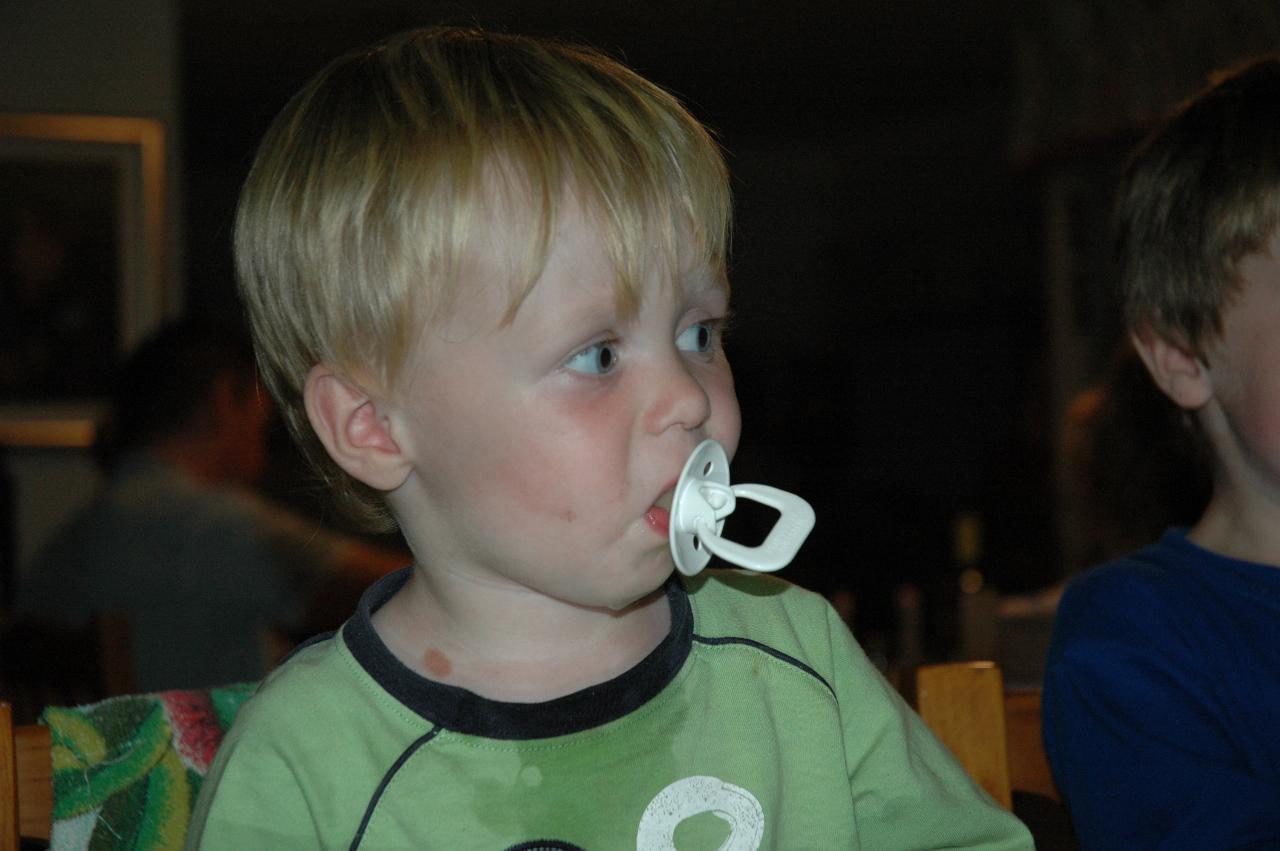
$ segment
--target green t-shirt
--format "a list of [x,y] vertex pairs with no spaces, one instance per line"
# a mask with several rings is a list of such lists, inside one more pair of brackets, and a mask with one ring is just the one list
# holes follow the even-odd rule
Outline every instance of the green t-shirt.
[[201,791],[188,843],[198,849],[681,849],[817,849],[1032,848],[1026,828],[982,793],[867,660],[838,616],[821,597],[771,577],[713,571],[667,585],[673,625],[664,642],[638,665],[612,681],[538,705],[496,702],[416,675],[396,660],[373,630],[370,615],[403,584],[407,571],[375,584],[339,635],[307,646],[276,671],[240,712]]

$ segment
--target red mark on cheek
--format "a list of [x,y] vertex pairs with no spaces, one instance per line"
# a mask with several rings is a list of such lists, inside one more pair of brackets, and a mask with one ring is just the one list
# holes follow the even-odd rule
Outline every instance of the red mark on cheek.
[[448,676],[452,670],[452,666],[447,656],[437,649],[431,648],[426,651],[422,660],[425,671],[433,677],[442,679]]

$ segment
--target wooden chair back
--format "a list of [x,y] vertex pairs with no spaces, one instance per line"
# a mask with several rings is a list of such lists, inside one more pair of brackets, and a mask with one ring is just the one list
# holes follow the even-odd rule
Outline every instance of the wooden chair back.
[[11,705],[0,701],[0,851],[19,851],[20,836],[48,840],[51,834],[53,806],[51,741],[49,729],[36,725],[14,725]]
[[1006,691],[1004,696],[1007,751],[1009,763],[1011,789],[1033,792],[1056,801],[1061,801],[1044,748],[1042,734],[1041,689],[1021,688]]
[[1032,689],[1005,691],[1000,668],[992,662],[976,661],[923,666],[917,670],[915,686],[915,705],[921,717],[977,782],[1000,804],[1011,809],[1013,789],[1036,793],[1056,801],[1060,799],[1054,784],[1041,739],[1040,691]]

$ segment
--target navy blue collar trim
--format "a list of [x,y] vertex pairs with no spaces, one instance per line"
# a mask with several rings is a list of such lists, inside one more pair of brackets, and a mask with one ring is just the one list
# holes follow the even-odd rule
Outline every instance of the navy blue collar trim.
[[686,661],[692,644],[693,620],[690,602],[682,585],[673,576],[665,588],[671,611],[671,631],[643,661],[614,679],[544,703],[513,703],[490,700],[462,688],[435,682],[409,669],[394,656],[374,630],[370,617],[404,585],[413,568],[405,568],[381,579],[366,591],[356,612],[342,629],[342,637],[358,663],[393,697],[431,723],[459,733],[506,740],[549,738],[587,730],[626,716],[648,702],[670,683]]

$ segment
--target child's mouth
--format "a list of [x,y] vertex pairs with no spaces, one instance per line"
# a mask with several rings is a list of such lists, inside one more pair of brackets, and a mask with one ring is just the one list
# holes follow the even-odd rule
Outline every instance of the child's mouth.
[[645,515],[645,519],[648,525],[656,532],[665,537],[668,533],[670,518],[670,514],[668,509],[655,505],[648,510]]
[[664,537],[668,535],[670,520],[670,507],[672,503],[674,494],[674,481],[671,486],[666,489],[662,495],[645,514],[645,521],[654,531]]

